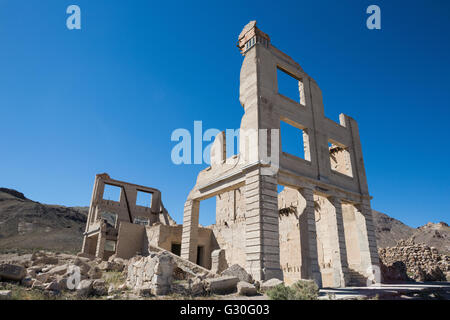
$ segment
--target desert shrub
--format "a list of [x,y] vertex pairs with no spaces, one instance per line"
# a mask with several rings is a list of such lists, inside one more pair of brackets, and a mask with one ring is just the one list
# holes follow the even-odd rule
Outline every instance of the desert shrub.
[[283,284],[281,284],[267,291],[268,297],[272,300],[317,300],[319,293],[319,289],[317,285],[314,281],[300,280],[295,283],[292,286],[288,287]]
[[308,280],[300,280],[298,281],[292,285],[293,288],[296,293],[296,300],[317,300],[319,293],[319,288],[315,282],[316,281]]
[[292,288],[288,287],[287,288],[284,284],[280,284],[268,290],[267,293],[268,297],[272,300],[294,300],[293,298],[295,294],[294,290]]

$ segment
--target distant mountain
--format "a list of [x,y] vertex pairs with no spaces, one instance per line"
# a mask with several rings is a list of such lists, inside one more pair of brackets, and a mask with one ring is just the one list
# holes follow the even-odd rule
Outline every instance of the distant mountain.
[[82,243],[82,234],[84,231],[88,209],[87,207],[67,207],[55,205],[47,205],[27,199],[22,193],[12,189],[0,188],[0,251],[5,251],[5,249],[29,249],[42,248],[72,252],[76,252],[80,251]]
[[440,253],[450,255],[450,227],[445,222],[433,223],[430,222],[423,226],[416,229],[412,228],[397,220],[383,213],[374,210],[373,215],[374,223],[376,227],[376,232],[377,244],[379,248],[392,247],[400,240],[412,238],[415,243],[423,243],[428,246],[437,248]]
[[413,235],[416,229],[410,227],[406,225],[400,221],[393,218],[383,213],[373,210],[373,217],[375,228],[377,243],[378,247],[382,248],[395,246],[398,240],[403,239],[407,239]]
[[[66,251],[75,253],[81,250],[82,239],[88,212],[88,207],[67,207],[56,205],[47,205],[27,199],[22,193],[12,189],[0,188],[0,251],[12,249],[30,249],[43,248],[53,250]],[[450,254],[450,228],[443,222],[435,224],[431,223],[416,229],[410,227],[398,220],[378,211],[373,211],[374,222],[376,230],[377,245],[381,248],[394,246],[399,239],[407,239],[413,237],[414,241],[436,247],[440,253]]]

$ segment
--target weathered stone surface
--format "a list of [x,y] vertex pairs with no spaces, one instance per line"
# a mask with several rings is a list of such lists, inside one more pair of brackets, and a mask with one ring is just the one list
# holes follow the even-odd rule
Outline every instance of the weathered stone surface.
[[33,282],[32,287],[30,288],[35,289],[40,289],[44,290],[45,288],[45,284],[40,281],[35,279]]
[[0,300],[11,300],[12,298],[12,291],[10,290],[0,290]]
[[121,262],[122,259],[117,258],[113,261],[102,261],[98,266],[99,269],[105,271],[112,271],[119,272],[123,271],[125,264],[124,266],[124,262]]
[[21,281],[26,275],[26,270],[23,266],[19,265],[9,264],[0,264],[0,279],[17,281]]
[[92,287],[92,291],[94,295],[103,296],[108,294],[108,290],[105,281],[101,279],[98,279],[94,281]]
[[83,275],[87,275],[91,268],[91,266],[82,259],[83,258],[78,257],[74,260],[73,264],[79,267],[80,269],[80,273]]
[[221,249],[218,249],[211,252],[211,264],[212,262],[211,272],[214,273],[219,274],[228,267],[228,265],[226,259],[225,250]]
[[239,280],[237,277],[231,276],[220,276],[222,277],[206,279],[205,282],[205,287],[208,292],[212,294],[226,294],[231,293],[236,291],[236,287]]
[[266,291],[271,289],[276,286],[284,283],[284,282],[278,279],[274,278],[272,279],[270,279],[261,283],[260,288],[260,289],[262,292],[266,292]]
[[398,241],[395,247],[382,248],[378,250],[381,263],[381,273],[382,277],[385,282],[393,282],[410,280],[421,281],[447,281],[446,273],[450,271],[450,256],[443,254],[439,254],[436,248],[427,246],[423,244],[418,244],[411,239]]
[[47,274],[52,275],[62,275],[66,274],[68,269],[68,265],[66,264],[62,264],[64,265],[60,265],[53,268],[48,271]]
[[223,276],[232,276],[237,277],[240,281],[244,281],[250,283],[254,282],[253,281],[252,276],[246,272],[246,270],[239,265],[238,264],[234,264],[225,270],[220,274]]
[[25,286],[26,287],[31,287],[33,285],[34,279],[30,277],[26,276],[28,277],[23,278],[21,281],[21,285]]
[[237,291],[239,295],[249,296],[253,296],[257,294],[257,290],[255,286],[254,285],[244,281],[239,281],[237,284]]
[[59,291],[61,290],[60,283],[56,280],[53,281],[45,285],[45,290],[52,291]]
[[94,266],[92,266],[89,271],[87,275],[90,279],[100,279],[102,276],[102,272],[98,267]]
[[39,252],[37,253],[33,253],[32,257],[31,258],[32,262],[32,266],[49,265],[54,265],[58,264],[59,261],[57,257],[47,255],[47,253],[43,252]]
[[163,252],[156,254],[152,254],[147,257],[136,257],[131,260],[128,266],[126,283],[129,288],[133,288],[135,292],[146,295],[150,293],[156,295],[164,295],[169,293],[171,287],[173,270],[175,266],[171,255],[165,252]]
[[93,281],[91,280],[82,280],[76,288],[77,295],[80,297],[86,297],[90,295],[92,291]]

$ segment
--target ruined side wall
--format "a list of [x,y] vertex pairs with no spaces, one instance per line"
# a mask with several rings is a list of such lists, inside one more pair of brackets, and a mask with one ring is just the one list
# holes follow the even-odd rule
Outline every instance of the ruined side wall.
[[245,238],[245,200],[243,196],[243,187],[220,194],[216,198],[216,224],[211,227],[215,240],[212,249],[220,248],[225,250],[226,258],[229,265],[236,264],[243,266],[245,266],[246,261]]
[[141,253],[143,244],[145,230],[145,226],[125,222],[121,222],[119,228],[118,239],[116,253],[117,257],[128,259],[136,255],[136,253]]
[[286,187],[283,191],[278,194],[278,208],[282,212],[279,216],[280,257],[280,263],[283,274],[284,280],[286,284],[291,284],[302,278],[301,272],[302,264],[301,235],[299,216],[304,210],[306,206],[306,202],[300,195],[298,191]]
[[329,216],[333,209],[325,197],[315,195],[314,198],[316,204],[315,209],[315,214],[317,238],[318,262],[322,278],[322,283],[324,287],[333,286],[333,252],[331,244],[332,239],[330,231],[330,225]]

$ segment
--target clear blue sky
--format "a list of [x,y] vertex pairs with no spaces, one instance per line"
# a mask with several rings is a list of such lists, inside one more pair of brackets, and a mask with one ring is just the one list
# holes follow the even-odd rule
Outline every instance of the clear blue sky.
[[[414,227],[433,221],[450,221],[450,135],[449,131],[450,105],[450,1],[379,1],[206,1],[202,2],[74,0],[34,1],[0,0],[0,186],[17,189],[34,201],[71,206],[89,204],[95,173],[108,172],[113,178],[160,188],[165,205],[176,220],[181,223],[184,202],[199,172],[207,165],[173,165],[170,156],[174,142],[169,141],[172,131],[177,128],[193,129],[194,120],[203,120],[203,128],[238,128],[243,112],[238,100],[240,67],[243,59],[236,47],[237,36],[248,21],[256,19],[260,28],[271,36],[272,43],[298,61],[306,72],[316,79],[323,91],[326,115],[337,122],[340,112],[353,116],[359,123],[369,187],[373,197],[372,206]],[[366,28],[366,9],[371,3],[381,6],[382,30],[372,31]],[[80,5],[82,17],[82,30],[66,29],[66,8],[71,4]],[[210,224],[214,219],[213,212],[201,211],[201,222]]]

